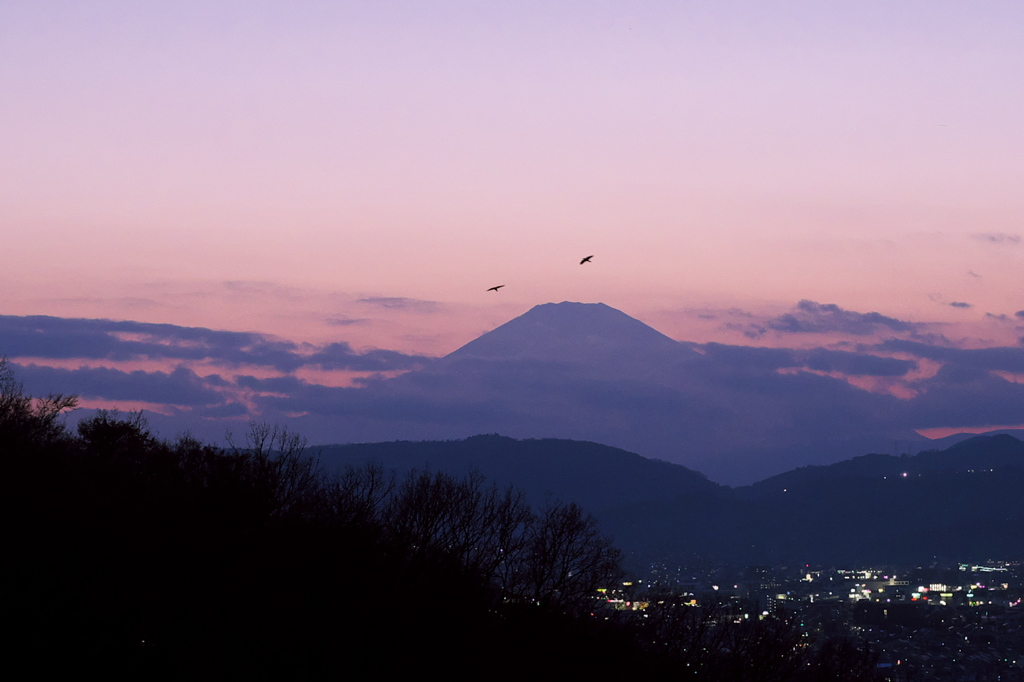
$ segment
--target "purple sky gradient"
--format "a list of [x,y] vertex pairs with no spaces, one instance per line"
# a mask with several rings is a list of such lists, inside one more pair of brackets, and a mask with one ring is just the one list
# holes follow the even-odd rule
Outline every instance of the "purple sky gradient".
[[511,2],[507,3],[169,2],[0,2],[0,228],[3,246],[0,314],[119,319],[268,334],[299,344],[340,343],[426,355],[443,355],[537,304],[561,300],[604,301],[680,340],[810,348],[853,341],[828,329],[791,335],[770,324],[805,299],[909,321],[966,347],[1017,345],[1024,306],[1024,129],[1024,53],[1018,45],[1024,10],[1020,2],[786,2]]

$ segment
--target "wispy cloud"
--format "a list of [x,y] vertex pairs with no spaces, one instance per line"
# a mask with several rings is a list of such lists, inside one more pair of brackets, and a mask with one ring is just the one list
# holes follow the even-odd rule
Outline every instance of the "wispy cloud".
[[886,316],[876,312],[863,313],[846,310],[835,304],[822,304],[808,300],[801,300],[794,311],[768,320],[763,325],[766,329],[785,334],[818,333],[841,333],[861,336],[873,334],[881,330],[887,330],[899,332],[915,332],[921,325]]
[[185,406],[218,404],[224,401],[223,396],[206,381],[190,370],[180,367],[170,372],[123,371],[110,368],[83,368],[73,370],[29,365],[16,367],[19,379],[32,389],[33,394],[55,393],[74,394],[87,398],[99,398],[111,400],[140,401]]
[[369,322],[369,318],[356,318],[335,317],[324,320],[324,323],[330,326],[347,326],[364,324]]
[[745,370],[772,371],[783,368],[796,367],[801,363],[795,356],[794,351],[790,349],[769,348],[733,345],[717,343],[707,343],[699,347],[706,358],[717,366],[733,370],[740,369]]
[[136,359],[211,360],[235,364],[265,365],[289,371],[303,364],[295,343],[270,338],[256,333],[220,331],[205,328],[99,319],[64,318],[44,316],[6,316],[0,316],[0,348],[6,355],[15,356],[63,359],[68,358],[82,358],[121,361]]
[[165,307],[166,304],[152,299],[139,297],[56,297],[44,299],[51,302],[75,304],[96,304],[138,310],[153,308]]
[[257,281],[230,280],[223,282],[223,287],[232,293],[247,296],[271,296],[291,300],[301,300],[306,298],[301,290],[285,286],[271,282]]
[[399,310],[418,313],[434,313],[442,310],[442,306],[439,302],[412,298],[400,297],[368,297],[359,299],[355,302],[391,310]]
[[917,368],[917,363],[913,361],[854,352],[819,349],[814,349],[805,354],[804,358],[807,368],[820,371],[833,372],[854,376],[900,377]]
[[718,367],[744,371],[773,372],[780,369],[807,369],[824,372],[833,372],[853,376],[899,377],[917,367],[917,362],[881,356],[868,353],[832,350],[820,348],[807,350],[729,345],[709,342],[699,347],[707,359]]
[[[918,396],[906,404],[906,418],[918,428],[924,428],[954,425],[959,426],[982,426],[994,424],[1015,424],[1024,423],[1024,384],[1007,381],[977,366],[952,363],[944,365],[935,376],[917,382],[914,386]],[[1021,351],[1024,359],[1024,349],[1007,349]]]
[[967,302],[957,301],[953,301],[946,304],[951,307],[965,309],[969,309],[973,307],[973,305]]
[[742,324],[729,322],[722,325],[723,329],[731,331],[738,331],[748,338],[755,340],[763,336],[769,330],[765,326],[753,323]]
[[972,235],[973,238],[982,241],[995,244],[1008,245],[1015,245],[1021,242],[1021,236],[1017,234],[998,232],[990,232],[986,233],[976,233]]
[[428,363],[432,358],[377,349],[357,353],[345,342],[313,347],[250,332],[221,331],[204,328],[110,320],[63,318],[43,316],[0,316],[0,353],[13,357],[107,360],[113,362],[136,360],[206,361],[233,366],[252,365],[270,367],[282,372],[291,372],[303,366],[318,366],[328,369],[345,369],[357,371],[390,371],[408,369]]
[[318,365],[325,369],[344,369],[356,371],[390,371],[410,369],[423,365],[433,359],[422,356],[404,354],[397,351],[378,349],[371,350],[361,353],[354,352],[348,343],[344,342],[330,344],[313,354],[305,357],[305,364]]
[[902,352],[921,358],[925,358],[942,362],[951,367],[966,367],[986,371],[1003,371],[1017,373],[1024,372],[1024,348],[1010,346],[974,349],[937,345],[908,340],[893,339],[877,344],[876,349],[888,352]]

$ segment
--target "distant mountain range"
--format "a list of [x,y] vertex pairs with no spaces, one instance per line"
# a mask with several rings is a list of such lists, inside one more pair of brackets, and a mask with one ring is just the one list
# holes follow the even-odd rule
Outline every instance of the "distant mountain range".
[[372,443],[319,448],[322,466],[329,471],[373,461],[396,471],[432,469],[463,475],[474,470],[500,485],[512,485],[524,491],[534,506],[551,499],[576,502],[590,510],[638,566],[660,558],[687,564],[714,561],[831,564],[875,562],[929,563],[937,558],[961,561],[1019,557],[1024,538],[1024,442],[1007,435],[973,437],[948,449],[901,456],[870,454],[826,466],[802,467],[741,488],[721,487],[688,468],[595,443],[552,439],[520,440],[490,434],[456,441]]
[[[311,350],[256,335],[150,324],[47,318],[7,318],[0,341],[24,354],[45,353],[62,362],[81,356],[98,361],[151,359],[164,362],[218,360],[225,372],[200,375],[182,364],[169,373],[96,367],[64,368],[27,364],[17,369],[32,392],[74,392],[89,400],[135,400],[163,407],[147,414],[153,428],[168,437],[186,430],[203,439],[219,441],[226,430],[242,430],[250,417],[286,425],[316,443],[459,439],[484,432],[518,438],[555,438],[597,442],[699,470],[716,482],[743,486],[799,466],[828,464],[869,452],[910,452],[954,444],[964,433],[933,443],[913,429],[1024,423],[1024,384],[1011,380],[1024,372],[1024,347],[966,348],[916,325],[873,313],[857,313],[804,300],[793,313],[773,320],[771,340],[806,344],[823,330],[838,330],[829,347],[793,348],[680,342],[605,304],[565,302],[539,305],[439,359],[381,350],[355,351],[342,342]],[[349,386],[329,386],[299,368],[377,372]],[[251,376],[252,367],[270,368],[271,376]],[[126,339],[141,334],[147,343]]]
[[495,432],[518,438],[566,438],[599,442],[699,469],[715,480],[733,484],[747,483],[801,464],[826,463],[865,452],[888,450],[895,441],[922,445],[928,441],[906,426],[901,399],[862,390],[839,378],[804,371],[780,372],[780,367],[808,362],[874,365],[900,361],[864,354],[821,351],[811,359],[794,361],[789,350],[678,342],[620,311],[603,304],[563,302],[540,305],[485,334],[425,368],[363,388],[358,400],[339,407],[335,427],[355,440],[459,438],[476,433]]

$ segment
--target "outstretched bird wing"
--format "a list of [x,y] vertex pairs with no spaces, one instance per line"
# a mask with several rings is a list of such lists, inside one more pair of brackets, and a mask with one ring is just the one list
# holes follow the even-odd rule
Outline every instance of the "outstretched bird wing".
[[591,261],[591,260],[594,256],[593,255],[589,255],[580,261],[580,265],[584,264]]

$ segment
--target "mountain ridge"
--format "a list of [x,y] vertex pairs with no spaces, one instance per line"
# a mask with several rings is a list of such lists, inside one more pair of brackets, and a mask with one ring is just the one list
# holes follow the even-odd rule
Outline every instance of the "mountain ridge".
[[802,463],[819,463],[872,450],[889,441],[923,438],[894,422],[898,398],[870,393],[834,377],[807,372],[778,372],[803,362],[785,350],[682,343],[604,303],[565,302],[540,304],[427,366],[379,387],[389,395],[408,394],[449,404],[452,419],[465,423],[465,431],[425,424],[420,432],[429,437],[462,437],[474,432],[498,432],[519,438],[562,438],[599,442],[701,470],[721,483],[747,483]]
[[[805,465],[824,465],[868,452],[888,452],[895,441],[913,449],[939,446],[912,429],[957,420],[965,407],[959,385],[916,379],[915,397],[903,398],[864,386],[883,386],[917,367],[914,361],[879,355],[876,346],[858,350],[776,348],[676,341],[644,323],[606,304],[563,301],[539,305],[444,356],[398,376],[382,373],[346,387],[329,387],[296,377],[259,378],[244,376],[236,383],[250,392],[264,419],[282,421],[316,443],[463,438],[478,433],[501,433],[514,438],[557,438],[596,442],[696,469],[721,484],[744,485]],[[151,418],[167,434],[186,429],[216,439],[246,407],[240,405],[230,414],[209,418],[185,409]],[[1003,381],[988,374],[986,381]]]
[[315,449],[323,466],[333,471],[371,461],[393,470],[436,469],[459,475],[477,471],[501,486],[512,485],[522,490],[533,504],[543,504],[549,497],[573,501],[595,511],[608,506],[610,499],[615,498],[615,504],[673,500],[680,495],[694,494],[709,495],[718,494],[723,488],[700,473],[677,464],[645,457],[636,453],[598,443],[565,439],[516,439],[496,434],[482,434],[463,439],[440,441],[406,441],[320,446]]
[[1010,436],[977,437],[946,450],[901,457],[868,454],[823,467],[803,467],[738,489],[717,485],[696,471],[600,444],[560,439],[516,439],[490,434],[454,441],[396,442],[330,446],[321,451],[321,462],[328,471],[372,461],[399,472],[427,468],[462,476],[474,470],[498,484],[523,489],[531,503],[542,505],[552,499],[576,502],[594,514],[636,565],[666,556],[682,563],[697,561],[841,563],[845,561],[921,562],[939,556],[978,559],[1015,556],[1024,540],[1024,498],[1017,492],[1024,484],[1024,443]]

